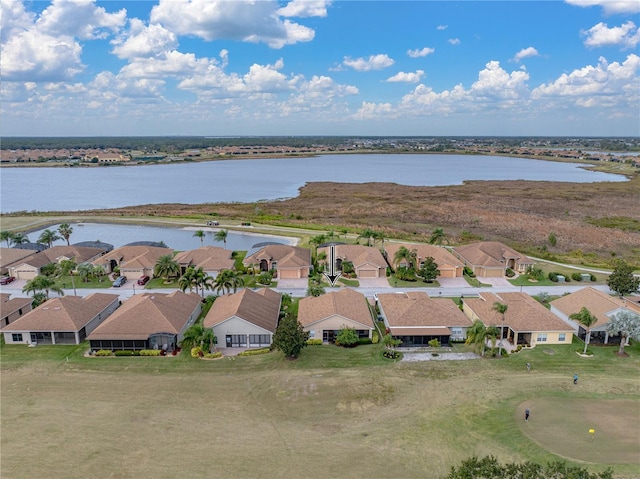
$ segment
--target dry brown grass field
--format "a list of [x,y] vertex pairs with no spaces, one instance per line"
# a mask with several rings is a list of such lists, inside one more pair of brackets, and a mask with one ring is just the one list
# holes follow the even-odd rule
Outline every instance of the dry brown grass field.
[[[640,348],[630,348],[630,358],[616,358],[611,349],[599,351],[589,361],[576,357],[572,347],[553,347],[557,353],[550,357],[538,348],[502,360],[430,361],[419,363],[382,363],[379,345],[359,347],[350,352],[330,345],[305,349],[298,361],[286,361],[278,354],[206,362],[190,358],[84,358],[78,349],[56,346],[46,347],[2,346],[2,447],[1,476],[5,479],[41,477],[54,478],[83,478],[96,476],[108,478],[207,477],[234,478],[292,477],[301,478],[439,478],[446,474],[451,466],[472,455],[494,455],[504,462],[530,460],[543,463],[564,458],[597,471],[611,465],[617,478],[637,478],[640,415]],[[583,435],[593,422],[581,414],[565,420],[568,433],[561,438],[553,434],[534,435],[547,401],[566,411],[587,403],[597,415],[602,404],[613,399],[623,400],[631,406],[611,410],[617,421],[613,431],[596,439],[595,445],[623,451],[614,457],[603,455],[589,457]],[[528,400],[534,404],[530,431],[523,431],[521,408]],[[558,442],[568,440],[583,451],[577,456],[558,449]],[[580,385],[574,386],[571,377],[575,369],[581,373]],[[549,415],[548,420],[561,425],[562,417]],[[524,362],[532,361],[533,370],[527,374]]]

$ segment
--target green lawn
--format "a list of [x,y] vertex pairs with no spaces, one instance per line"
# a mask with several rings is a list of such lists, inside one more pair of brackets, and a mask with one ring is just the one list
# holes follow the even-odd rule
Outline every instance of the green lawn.
[[[625,425],[602,430],[602,438],[612,442],[607,447],[623,451],[614,458],[599,456],[571,457],[595,472],[611,465],[618,479],[638,477],[638,456],[625,456],[628,438],[640,410],[640,346],[627,347],[628,358],[617,357],[615,348],[594,348],[594,358],[581,358],[574,353],[577,346],[539,346],[502,359],[408,363],[383,360],[381,344],[345,349],[334,346],[308,346],[294,362],[286,359],[279,353],[205,361],[182,354],[176,357],[134,357],[92,358],[82,356],[88,345],[76,346],[44,346],[2,345],[0,350],[1,448],[0,477],[84,478],[97,472],[106,477],[159,477],[172,470],[185,477],[241,477],[370,478],[391,476],[401,478],[440,478],[465,457],[492,454],[504,462],[527,460],[542,462],[563,459],[559,437],[539,436],[522,428],[521,408],[531,401],[534,420],[556,408],[570,412],[576,401],[597,413],[609,400],[627,400],[619,415],[615,407],[606,409],[607,423]],[[568,431],[582,431],[581,415],[552,417],[548,419],[557,425],[565,420]],[[572,374],[580,374],[579,385],[573,385]],[[525,363],[532,363],[532,372],[526,372]]]

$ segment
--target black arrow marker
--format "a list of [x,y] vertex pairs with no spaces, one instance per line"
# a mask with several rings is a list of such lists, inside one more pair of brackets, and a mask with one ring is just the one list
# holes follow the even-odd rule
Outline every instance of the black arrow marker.
[[335,272],[335,249],[336,245],[332,244],[330,247],[330,252],[329,259],[330,269],[328,274],[326,271],[323,274],[329,281],[332,287],[334,286],[336,281],[341,275],[340,271]]

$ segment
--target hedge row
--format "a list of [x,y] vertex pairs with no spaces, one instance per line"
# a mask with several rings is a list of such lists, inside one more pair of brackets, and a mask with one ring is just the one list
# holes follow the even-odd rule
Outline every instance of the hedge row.
[[269,353],[271,351],[270,348],[262,348],[260,349],[255,349],[243,351],[238,354],[238,356],[250,356]]

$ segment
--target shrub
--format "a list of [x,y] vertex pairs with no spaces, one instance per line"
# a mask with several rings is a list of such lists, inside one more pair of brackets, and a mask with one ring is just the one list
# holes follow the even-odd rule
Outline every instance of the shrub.
[[390,350],[387,350],[383,351],[383,356],[384,358],[391,359],[395,360],[400,358],[401,355],[402,354],[397,351]]
[[433,348],[437,348],[440,347],[440,343],[439,340],[434,338],[428,342],[428,345]]
[[258,349],[246,350],[239,353],[238,356],[251,356],[255,355],[266,354],[270,352],[272,350],[269,348],[262,348]]
[[372,344],[372,339],[368,338],[359,338],[357,342],[358,345],[367,345]]
[[511,268],[507,268],[506,271],[506,276],[510,278],[514,276],[515,276],[515,272]]
[[464,269],[464,274],[472,278],[475,278],[476,275],[475,274],[468,266],[465,266]]
[[307,345],[321,345],[323,344],[323,340],[318,338],[311,338],[306,341]]
[[347,347],[352,347],[358,345],[358,336],[354,328],[345,328],[340,329],[337,335],[335,340],[335,344],[340,346]]
[[134,351],[130,350],[118,350],[113,354],[116,356],[134,356]]
[[203,352],[202,348],[199,346],[197,346],[192,348],[190,353],[191,355],[191,357],[195,358],[202,357],[204,353]]
[[575,272],[571,274],[571,278],[576,281],[580,282],[582,279],[582,278],[580,274],[581,273]]
[[203,357],[207,359],[215,359],[223,357],[221,352],[215,352],[213,353],[205,353]]
[[374,344],[378,344],[379,342],[379,336],[378,332],[374,330],[372,334],[371,343]]
[[102,349],[95,352],[95,356],[100,356],[104,357],[106,356],[110,356],[113,354],[111,350]]
[[147,349],[145,350],[140,350],[140,356],[160,356],[162,352],[162,350],[151,350]]
[[558,282],[558,277],[557,279],[558,274],[554,272],[549,272],[548,275],[548,279],[552,281],[553,282]]
[[595,282],[597,279],[595,275],[591,274],[590,277],[590,281]]

